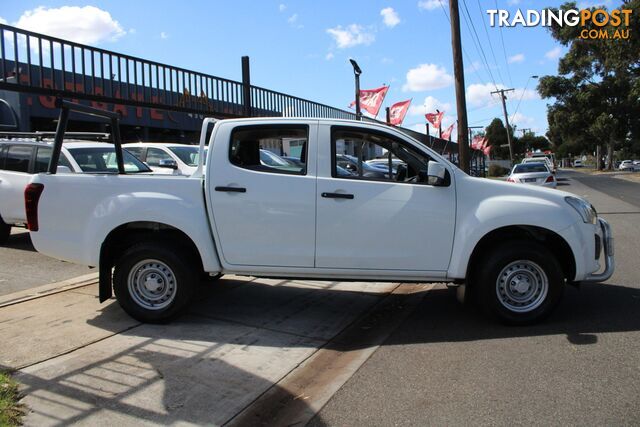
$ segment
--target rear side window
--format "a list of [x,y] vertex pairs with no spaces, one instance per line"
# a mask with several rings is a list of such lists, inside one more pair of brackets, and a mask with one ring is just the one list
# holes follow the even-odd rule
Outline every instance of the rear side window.
[[6,153],[4,169],[10,171],[29,173],[29,165],[33,152],[34,147],[23,145],[10,145]]
[[[308,126],[249,126],[235,129],[232,134],[230,148],[230,162],[238,167],[265,172],[276,173],[305,175],[307,162]],[[290,156],[293,160],[288,160],[284,158]]]
[[[48,171],[49,162],[52,154],[52,147],[37,147],[36,160],[34,167],[34,173],[42,173]],[[61,152],[59,157],[58,166],[64,166],[68,168],[73,172],[73,169],[65,154]]]

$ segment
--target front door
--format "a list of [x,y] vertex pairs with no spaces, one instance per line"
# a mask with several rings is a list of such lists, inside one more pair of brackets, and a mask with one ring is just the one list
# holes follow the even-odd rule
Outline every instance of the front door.
[[[418,172],[427,168],[428,154],[402,139],[380,131],[327,125],[319,130],[319,150],[323,150],[318,166],[316,267],[334,269],[441,271],[447,270],[451,254],[455,223],[455,209],[456,205],[454,185],[435,187],[422,182]],[[354,160],[357,167],[345,174],[345,169],[339,167],[336,157],[345,155]],[[377,172],[362,165],[370,159],[388,159]]]
[[[293,121],[291,125],[266,124],[235,127],[223,126],[217,131],[211,163],[207,165],[207,179],[212,211],[222,257],[226,263],[237,266],[313,267],[315,244],[315,217],[316,201],[315,156],[309,148],[315,146],[316,125],[301,121]],[[297,153],[286,151],[290,140],[297,140],[301,148]],[[297,157],[290,161],[283,158],[292,155]]]

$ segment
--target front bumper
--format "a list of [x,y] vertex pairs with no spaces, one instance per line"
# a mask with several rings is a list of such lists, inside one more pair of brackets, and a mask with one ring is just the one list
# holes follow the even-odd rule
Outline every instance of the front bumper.
[[600,226],[602,233],[602,245],[604,253],[605,269],[600,273],[592,273],[580,282],[584,283],[596,283],[608,280],[613,274],[615,269],[614,248],[614,241],[611,228],[608,222],[602,218],[598,218],[598,225]]

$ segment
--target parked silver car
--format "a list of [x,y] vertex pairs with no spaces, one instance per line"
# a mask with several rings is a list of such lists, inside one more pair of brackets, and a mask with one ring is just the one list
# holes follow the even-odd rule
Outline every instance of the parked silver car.
[[540,162],[528,162],[515,165],[510,174],[506,182],[520,183],[555,188],[557,185],[557,181],[546,163]]

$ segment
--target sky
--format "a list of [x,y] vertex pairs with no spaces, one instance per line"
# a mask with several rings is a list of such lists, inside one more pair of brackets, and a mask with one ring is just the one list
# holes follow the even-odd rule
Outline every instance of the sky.
[[[354,80],[349,58],[356,59],[362,70],[361,89],[391,85],[383,106],[412,98],[412,104],[402,126],[425,132],[425,112],[445,111],[444,126],[456,121],[456,110],[448,0],[366,1],[289,1],[247,0],[225,1],[96,1],[89,3],[72,3],[68,1],[22,0],[18,2],[4,2],[0,12],[0,22],[155,61],[234,80],[241,80],[241,55],[250,56],[252,84],[345,109],[354,98]],[[494,117],[503,117],[501,101],[489,92],[503,88],[515,88],[508,96],[507,108],[510,120],[519,129],[528,128],[542,135],[547,129],[546,111],[549,100],[540,99],[536,91],[537,80],[531,77],[557,74],[558,59],[567,51],[542,27],[490,27],[486,9],[527,10],[561,5],[562,1],[526,0],[460,0],[462,41],[469,126],[487,126]],[[613,0],[587,0],[578,7],[602,3],[610,7]]]

